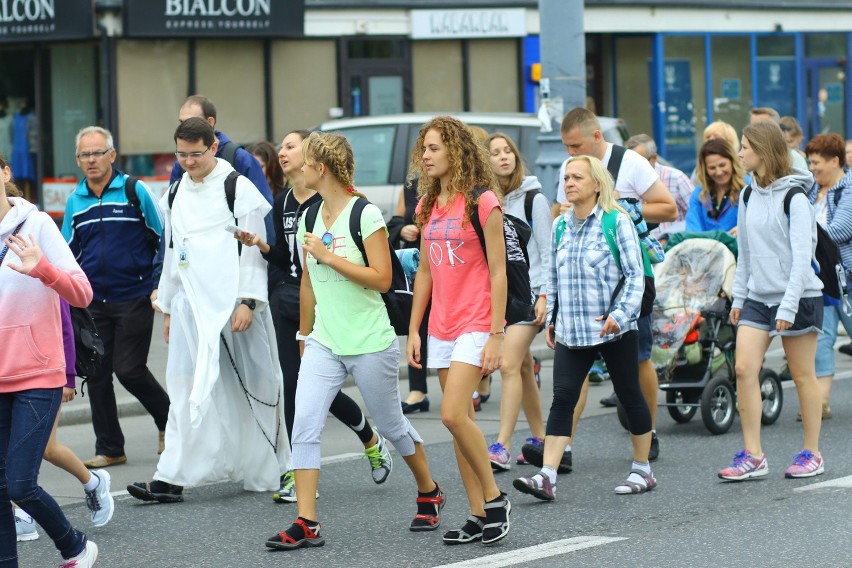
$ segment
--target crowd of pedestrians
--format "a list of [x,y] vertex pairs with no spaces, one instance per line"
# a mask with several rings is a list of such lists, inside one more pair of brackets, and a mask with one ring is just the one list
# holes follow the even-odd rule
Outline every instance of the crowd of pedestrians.
[[[426,369],[435,370],[443,394],[439,416],[451,435],[470,514],[442,534],[445,545],[494,544],[509,535],[513,507],[494,474],[528,463],[540,470],[513,480],[516,490],[542,500],[555,500],[558,473],[570,472],[578,421],[586,403],[590,373],[605,364],[632,439],[629,473],[614,484],[615,494],[636,495],[658,487],[650,464],[661,455],[656,427],[657,373],[651,361],[654,244],[675,233],[719,231],[737,239],[739,252],[729,318],[737,328],[736,383],[744,446],[717,477],[735,482],[768,475],[768,460],[761,447],[760,367],[772,337],[780,336],[800,402],[803,441],[784,477],[812,477],[826,470],[819,446],[821,421],[832,417],[830,401],[838,323],[852,330],[848,294],[838,302],[824,301],[823,284],[813,267],[819,224],[839,248],[844,266],[852,267],[852,183],[849,162],[852,146],[835,134],[819,134],[802,149],[802,132],[795,120],[767,108],[755,108],[740,138],[733,126],[717,121],[706,128],[692,176],[661,163],[652,137],[640,133],[622,146],[607,143],[594,113],[578,107],[565,115],[560,132],[568,157],[560,168],[555,202],[551,204],[509,134],[480,134],[453,117],[435,117],[420,128],[395,215],[388,223],[354,186],[356,159],[345,136],[294,129],[277,146],[263,141],[242,149],[216,128],[216,107],[200,94],[183,102],[174,136],[176,162],[168,191],[158,199],[143,182],[115,168],[117,153],[110,131],[94,126],[80,130],[74,144],[82,179],[68,200],[62,230],[19,195],[9,165],[0,157],[0,337],[5,350],[22,356],[0,358],[0,565],[17,566],[16,541],[37,539],[36,522],[55,543],[67,568],[91,567],[99,548],[67,520],[58,505],[37,483],[42,456],[80,480],[95,528],[109,523],[115,510],[107,468],[127,462],[112,375],[149,411],[159,432],[159,461],[151,479],[127,486],[130,495],[145,502],[180,503],[184,488],[222,480],[238,481],[249,491],[269,491],[276,502],[296,502],[296,520],[264,542],[275,551],[324,546],[325,538],[317,505],[321,433],[329,412],[354,432],[365,451],[373,483],[382,484],[393,471],[392,445],[413,475],[417,493],[410,531],[435,531],[441,526],[445,492],[431,474],[423,440],[405,415],[430,411]],[[96,443],[94,457],[82,461],[56,439],[60,404],[75,397],[75,352],[70,309],[88,308],[104,344],[103,360],[88,383]],[[394,247],[420,250],[407,323],[408,397],[399,395],[399,330],[387,298],[397,263]],[[526,224],[531,236],[524,246],[531,294],[525,315],[506,325],[512,283],[507,275],[512,224]],[[545,424],[531,343],[541,331],[554,354],[553,401]],[[490,396],[490,376],[498,371],[502,386],[499,434],[490,445],[475,420],[475,407]],[[147,367],[155,311],[162,312],[169,353],[164,390]],[[513,458],[512,440],[523,408],[531,436]],[[340,390],[352,375],[375,427],[355,401]]]

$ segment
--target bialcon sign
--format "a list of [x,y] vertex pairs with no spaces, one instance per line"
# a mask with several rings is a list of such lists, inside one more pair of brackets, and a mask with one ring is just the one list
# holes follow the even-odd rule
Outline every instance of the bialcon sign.
[[55,40],[88,38],[94,35],[93,13],[91,0],[0,0],[0,42],[39,40]]
[[295,37],[303,35],[304,23],[304,0],[125,0],[125,32],[128,37],[197,37],[201,36],[222,37],[232,36]]

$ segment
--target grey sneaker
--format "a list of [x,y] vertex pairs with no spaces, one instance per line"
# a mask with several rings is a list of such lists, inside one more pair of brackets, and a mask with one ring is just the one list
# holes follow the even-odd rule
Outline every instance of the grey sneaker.
[[18,542],[35,540],[39,538],[39,534],[36,527],[36,523],[33,518],[23,511],[16,508],[15,510],[16,534],[16,539]]
[[273,494],[272,498],[275,502],[282,503],[292,503],[297,501],[295,489],[295,482],[294,473],[292,470],[284,473],[281,477],[281,486],[279,490]]
[[92,491],[85,491],[85,497],[87,506],[92,514],[92,522],[95,527],[101,527],[107,524],[112,518],[114,511],[114,501],[113,497],[110,493],[110,487],[111,481],[110,474],[106,471],[101,469],[90,472],[99,479],[99,485]]
[[371,472],[373,480],[376,484],[381,484],[385,482],[391,473],[393,464],[392,456],[387,448],[386,440],[376,431],[377,439],[377,443],[373,446],[365,450],[365,457],[369,460],[372,471]]

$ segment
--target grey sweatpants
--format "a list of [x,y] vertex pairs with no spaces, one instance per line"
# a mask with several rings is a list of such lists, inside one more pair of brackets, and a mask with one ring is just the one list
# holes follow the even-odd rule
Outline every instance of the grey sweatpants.
[[414,455],[416,443],[423,443],[422,439],[402,412],[399,390],[399,368],[400,350],[397,338],[387,349],[380,352],[351,356],[337,356],[326,347],[309,337],[305,342],[296,395],[294,424],[292,436],[292,453],[290,469],[320,469],[321,454],[320,439],[332,401],[340,390],[349,373],[353,376],[379,433],[392,443],[402,457]]

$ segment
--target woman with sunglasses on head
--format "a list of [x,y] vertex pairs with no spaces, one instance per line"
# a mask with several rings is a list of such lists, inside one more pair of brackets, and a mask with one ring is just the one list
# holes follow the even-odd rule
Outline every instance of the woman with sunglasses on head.
[[[411,531],[431,531],[439,528],[444,499],[441,489],[432,479],[421,437],[402,413],[399,389],[399,343],[381,294],[390,288],[392,274],[387,232],[381,212],[376,205],[359,203],[363,197],[352,188],[355,165],[351,145],[339,134],[313,132],[302,141],[304,183],[318,192],[323,201],[307,210],[297,232],[297,241],[303,243],[305,273],[301,279],[300,344],[303,355],[296,397],[291,467],[295,471],[298,517],[290,527],[266,540],[266,547],[281,550],[322,546],[325,542],[317,516],[316,495],[320,470],[320,437],[330,407],[348,375],[352,375],[381,434],[395,446],[414,475],[417,485],[417,513],[409,527]],[[349,226],[355,205],[361,205],[359,231],[366,257],[362,254]]]
[[60,507],[38,484],[39,469],[62,401],[66,377],[60,309],[60,297],[75,307],[87,307],[93,298],[91,286],[51,218],[25,200],[11,182],[11,171],[5,159],[0,157],[0,322],[0,342],[3,352],[0,362],[0,511],[0,562],[5,566],[17,566],[16,533],[10,499],[36,520],[50,537],[65,560],[59,567],[87,568],[93,566],[98,555],[98,547],[81,532],[73,528]]
[[[272,284],[270,301],[276,332],[279,358],[284,380],[284,412],[289,442],[292,442],[297,386],[301,362],[299,335],[300,307],[300,286],[303,272],[301,243],[296,236],[304,212],[312,205],[322,201],[322,196],[314,189],[307,187],[302,169],[304,164],[302,143],[311,133],[305,130],[293,130],[284,137],[278,157],[281,169],[289,181],[287,188],[277,195],[273,203],[273,220],[276,238],[274,245],[270,245],[257,235],[239,232],[238,237],[244,245],[258,247],[264,259],[270,263],[270,272],[280,275]],[[373,481],[378,484],[384,483],[392,471],[392,460],[384,439],[372,429],[371,425],[356,402],[342,391],[334,397],[330,407],[331,414],[354,432],[362,443],[371,466]],[[273,500],[280,503],[296,501],[295,477],[292,469],[282,475],[280,489],[273,494]]]
[[735,236],[740,193],[746,184],[742,165],[732,146],[724,138],[710,138],[699,150],[697,171],[698,185],[692,195],[686,217],[686,231],[703,231],[722,230]]
[[815,214],[806,194],[813,184],[813,177],[809,172],[792,168],[789,150],[779,126],[773,122],[760,122],[744,127],[739,157],[753,178],[748,195],[744,192],[738,214],[738,255],[730,316],[732,324],[737,326],[736,378],[738,409],[742,424],[744,449],[735,454],[732,465],[717,472],[720,479],[738,481],[765,476],[768,472],[768,463],[761,446],[761,425],[762,405],[759,375],[769,343],[779,334],[799,397],[804,431],[804,447],[784,473],[787,478],[809,477],[823,473],[824,465],[819,450],[819,438],[822,416],[821,397],[815,369],[817,338],[823,323],[822,283],[812,267],[817,238]]

